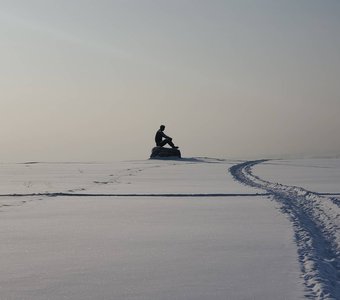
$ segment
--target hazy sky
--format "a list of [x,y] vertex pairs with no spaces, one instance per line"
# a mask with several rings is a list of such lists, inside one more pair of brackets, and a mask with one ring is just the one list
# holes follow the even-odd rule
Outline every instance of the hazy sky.
[[136,159],[147,159],[154,144],[154,135],[160,124],[166,124],[166,131],[180,147],[184,157],[207,156],[226,158],[240,158],[294,155],[340,155],[340,1],[334,0],[208,0],[120,0],[0,0],[0,77],[1,106],[0,129],[0,161],[90,161]]

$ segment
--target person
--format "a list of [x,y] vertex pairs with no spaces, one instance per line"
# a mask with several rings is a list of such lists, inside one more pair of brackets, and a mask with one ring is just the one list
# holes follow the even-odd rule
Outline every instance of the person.
[[156,144],[158,147],[162,147],[167,144],[169,144],[172,148],[177,149],[178,149],[178,146],[175,146],[172,141],[172,138],[168,136],[164,133],[165,126],[163,125],[161,125],[159,130],[156,132],[155,139]]

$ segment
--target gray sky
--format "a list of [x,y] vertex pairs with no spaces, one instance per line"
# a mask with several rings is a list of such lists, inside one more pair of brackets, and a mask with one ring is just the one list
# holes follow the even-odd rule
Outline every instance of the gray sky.
[[154,142],[154,135],[160,124],[166,124],[166,132],[180,146],[183,156],[209,156],[225,158],[240,158],[297,155],[340,155],[340,81],[340,0],[298,0],[209,0],[133,0],[0,0],[0,32],[1,36],[0,59],[0,83],[1,101],[0,134],[1,138],[0,161],[67,161],[141,159],[148,157]]

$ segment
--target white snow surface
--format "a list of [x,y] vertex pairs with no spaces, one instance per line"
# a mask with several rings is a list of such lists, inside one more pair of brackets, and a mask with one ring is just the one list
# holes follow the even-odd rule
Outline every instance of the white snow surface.
[[[267,161],[261,161],[251,161],[231,167],[230,171],[234,178],[243,183],[267,191],[271,196],[281,207],[281,211],[288,216],[292,223],[294,229],[295,235],[304,283],[308,291],[307,298],[318,299],[340,299],[340,202],[335,193],[316,193],[295,185],[289,185],[263,179],[254,173],[255,167]],[[327,161],[323,163],[314,161],[309,170],[317,169],[314,174],[308,176],[308,185],[314,192],[316,187],[321,187],[319,182],[313,187],[311,183],[311,178],[321,178],[321,182],[327,182],[327,189],[334,191],[333,180],[325,181],[326,176],[324,170],[320,171],[316,174],[318,169],[329,168],[334,162],[333,168],[339,170],[338,165],[338,160],[331,161]],[[284,177],[289,183],[295,176],[302,181],[300,173],[297,177],[293,171],[289,177],[286,164],[283,172],[279,171],[277,176],[273,169],[274,164],[280,171],[280,167],[275,162],[267,162],[271,170],[266,172],[262,167],[262,172],[267,176],[275,179]],[[289,163],[289,166],[302,166],[305,168],[311,161],[297,161],[293,163]],[[305,169],[301,174],[306,174]],[[339,177],[336,172],[336,177]]]
[[263,179],[287,185],[302,187],[308,190],[319,193],[336,193],[340,197],[340,159],[312,159],[278,160],[265,162],[261,164],[256,165],[253,170],[256,175]]
[[[336,196],[324,196],[306,191],[336,193],[340,174],[338,160],[293,160],[289,161],[245,162],[204,158],[193,158],[178,160],[154,160],[105,163],[46,163],[0,164],[0,191],[0,296],[0,300],[118,299],[197,300],[298,299],[339,299],[339,208]],[[324,173],[331,168],[332,175]]]
[[34,193],[79,193],[83,194],[90,193],[128,194],[141,193],[228,193],[253,193],[255,189],[241,185],[233,180],[228,174],[228,168],[233,165],[234,161],[228,161],[204,158],[193,158],[178,160],[154,160],[101,163],[41,163],[33,162],[18,164],[0,164],[0,195],[17,193],[21,194]]

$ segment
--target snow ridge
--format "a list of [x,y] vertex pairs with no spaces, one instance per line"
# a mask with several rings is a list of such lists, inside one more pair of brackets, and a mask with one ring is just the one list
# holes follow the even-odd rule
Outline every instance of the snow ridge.
[[47,192],[45,193],[25,193],[17,194],[19,193],[9,194],[0,194],[0,197],[6,197],[4,198],[13,197],[35,197],[39,196],[54,197],[181,197],[179,198],[186,197],[242,197],[246,196],[249,197],[268,196],[268,193],[124,193],[114,193],[116,194],[110,193],[76,193],[54,192]]
[[304,189],[300,187],[283,185],[278,183],[273,183],[262,179],[256,176],[251,172],[254,165],[267,161],[265,160],[258,160],[256,161],[248,161],[231,167],[229,171],[235,179],[244,184],[267,191],[281,206],[281,211],[288,215],[293,225],[302,274],[307,291],[306,297],[310,299],[335,300],[340,298],[340,211],[339,200],[335,198],[322,196]]

